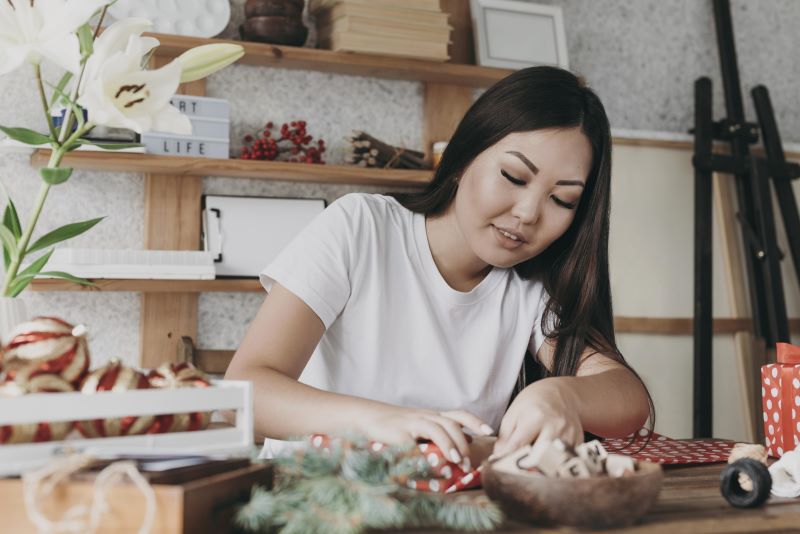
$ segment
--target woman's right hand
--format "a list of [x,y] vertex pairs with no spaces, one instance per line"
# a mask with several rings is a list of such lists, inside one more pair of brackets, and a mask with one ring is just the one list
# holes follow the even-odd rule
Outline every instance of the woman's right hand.
[[469,429],[474,435],[490,435],[494,433],[490,426],[475,415],[465,411],[454,411],[438,412],[430,410],[399,408],[391,407],[371,417],[365,418],[357,430],[372,440],[394,445],[406,444],[421,439],[431,440],[452,461],[469,469],[469,444],[463,428]]

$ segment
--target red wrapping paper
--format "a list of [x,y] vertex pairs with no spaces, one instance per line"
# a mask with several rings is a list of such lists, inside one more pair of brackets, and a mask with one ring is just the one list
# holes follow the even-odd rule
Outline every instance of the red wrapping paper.
[[[417,490],[438,493],[447,493],[480,487],[481,482],[480,478],[481,468],[477,467],[466,471],[458,464],[449,461],[438,447],[432,443],[418,443],[417,448],[417,454],[424,456],[427,462],[431,467],[432,478],[407,480],[407,487]],[[329,450],[332,442],[341,438],[335,438],[322,434],[313,434],[309,442],[312,447],[322,450]],[[376,452],[381,450],[387,445],[376,441],[369,441],[369,447]]]
[[629,455],[638,460],[648,461],[665,465],[682,465],[727,462],[734,445],[734,441],[714,438],[698,439],[675,439],[652,432],[642,427],[639,432],[627,438],[610,438],[602,441],[603,445],[609,453]]
[[[727,462],[735,442],[730,440],[718,439],[674,439],[643,429],[627,438],[606,439],[601,442],[609,453],[629,455],[638,460],[648,461],[665,465],[680,465]],[[433,476],[427,479],[408,480],[407,484],[410,488],[422,491],[442,493],[451,493],[480,487],[482,468],[478,465],[469,470],[464,470],[461,465],[451,462],[434,443],[417,443],[418,454],[424,456],[431,469]],[[309,442],[312,447],[323,450],[328,450],[335,439],[323,434],[313,434]],[[383,443],[372,441],[368,445],[376,452],[385,447]]]
[[797,416],[797,412],[800,407],[800,347],[785,343],[776,343],[778,363],[765,365],[761,369],[763,419],[764,423],[765,445],[770,456],[779,458],[786,452],[794,450],[800,442],[800,420]]

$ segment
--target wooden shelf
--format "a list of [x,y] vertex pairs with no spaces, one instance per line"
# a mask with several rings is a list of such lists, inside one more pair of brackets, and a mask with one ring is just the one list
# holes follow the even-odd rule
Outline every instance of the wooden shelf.
[[[689,336],[693,335],[693,318],[666,318],[614,316],[614,324],[616,333],[628,333],[662,335],[684,335]],[[713,318],[713,334],[734,334],[738,332],[753,332],[753,320],[749,318],[724,318]],[[792,332],[800,331],[800,319],[792,317],[789,321],[789,327]]]
[[158,39],[161,44],[156,50],[156,54],[165,57],[175,57],[192,47],[212,43],[234,43],[244,47],[245,55],[236,64],[241,64],[316,71],[381,78],[432,82],[481,88],[490,86],[513,72],[512,70],[451,63],[410,59],[387,56],[337,52],[327,50],[267,44],[241,41],[190,37],[154,33],[149,35]]
[[241,292],[262,292],[263,288],[257,279],[227,279],[205,280],[163,280],[127,279],[97,279],[92,281],[96,283],[97,287],[83,286],[59,279],[35,279],[29,287],[34,291],[44,292],[55,291],[70,291],[93,292],[100,291],[161,293]]
[[[216,176],[318,183],[393,186],[425,186],[432,178],[432,170],[382,169],[337,165],[317,165],[281,162],[232,159],[223,159],[117,152],[80,151],[68,153],[63,160],[64,165],[83,170],[122,172],[136,172],[185,176]],[[614,145],[646,146],[692,150],[691,142],[665,140],[613,137]],[[31,155],[31,164],[35,167],[44,167],[50,158],[50,150],[38,149]],[[787,158],[795,157],[794,153],[787,153]]]
[[[189,176],[218,176],[306,182],[392,186],[419,186],[427,184],[432,179],[432,170],[380,169],[351,166],[326,165],[233,159],[215,159],[209,158],[130,153],[87,151],[69,152],[63,159],[63,165],[77,169],[120,172],[135,172]],[[35,167],[46,166],[50,156],[50,150],[38,149],[31,155],[31,164]]]

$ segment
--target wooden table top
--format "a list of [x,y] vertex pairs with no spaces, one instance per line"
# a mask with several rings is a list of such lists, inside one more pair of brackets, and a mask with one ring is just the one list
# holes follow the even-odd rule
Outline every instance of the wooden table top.
[[[737,509],[729,505],[722,496],[719,489],[720,475],[725,463],[694,466],[665,466],[665,479],[659,499],[655,505],[635,526],[614,530],[614,532],[658,534],[760,532],[800,532],[800,499],[779,499],[771,497],[763,507],[752,509]],[[570,529],[535,528],[520,524],[512,524],[500,531],[548,533],[570,531]]]

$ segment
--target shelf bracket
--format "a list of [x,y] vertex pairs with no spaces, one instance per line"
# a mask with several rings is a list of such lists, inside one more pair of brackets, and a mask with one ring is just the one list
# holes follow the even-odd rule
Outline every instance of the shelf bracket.
[[[166,175],[145,173],[145,224],[144,247],[148,249],[169,250],[198,250],[200,245],[200,212],[202,189],[202,176]],[[176,360],[181,337],[185,335],[197,340],[198,293],[155,293],[141,292],[140,357],[141,367],[152,368]],[[178,93],[205,96],[205,79],[179,86]],[[151,59],[154,69],[169,59],[156,56]]]

